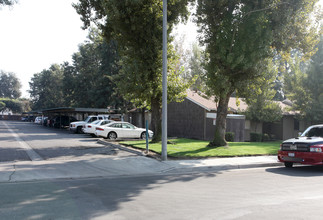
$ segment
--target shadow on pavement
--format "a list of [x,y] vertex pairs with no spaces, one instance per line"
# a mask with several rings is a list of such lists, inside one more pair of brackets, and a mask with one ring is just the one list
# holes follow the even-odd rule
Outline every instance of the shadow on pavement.
[[[181,201],[172,201],[172,194],[180,195],[180,191],[175,192],[171,190],[167,192],[155,194],[157,189],[169,183],[174,183],[185,184],[198,178],[212,178],[217,175],[213,173],[211,174],[197,174],[169,176],[129,177],[97,179],[73,180],[66,180],[23,183],[0,184],[1,189],[0,192],[0,219],[31,219],[92,219],[96,218],[109,219],[114,219],[114,212],[122,209],[125,204],[133,206],[138,206],[138,211],[144,212],[145,207],[150,206],[149,212],[154,211],[158,212],[159,205],[166,205],[175,204]],[[136,209],[125,213],[122,219],[134,219],[138,214]],[[147,199],[138,201],[138,196],[144,194]],[[167,200],[167,204],[160,203]],[[155,208],[157,210],[150,210]]]
[[319,176],[323,176],[323,166],[305,166],[301,165],[297,166],[297,165],[292,168],[281,167],[273,168],[269,168],[265,170],[268,172],[274,173],[276,174],[289,176],[296,177],[308,177]]

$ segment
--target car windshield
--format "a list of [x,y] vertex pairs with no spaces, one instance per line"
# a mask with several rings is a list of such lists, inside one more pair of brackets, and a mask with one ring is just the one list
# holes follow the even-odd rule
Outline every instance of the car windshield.
[[310,127],[300,136],[305,137],[323,137],[323,127]]
[[97,124],[102,120],[96,120],[92,122],[90,123],[92,124]]
[[89,121],[91,118],[92,117],[88,117],[83,121],[88,122],[89,122]]

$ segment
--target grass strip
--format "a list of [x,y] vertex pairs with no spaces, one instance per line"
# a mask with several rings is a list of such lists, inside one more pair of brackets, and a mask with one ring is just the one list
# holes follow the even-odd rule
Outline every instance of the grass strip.
[[[246,156],[269,155],[276,155],[280,145],[281,141],[269,142],[229,142],[229,146],[225,147],[221,147],[213,148],[207,147],[209,141],[194,140],[192,139],[179,138],[177,139],[171,139],[167,146],[167,150],[168,156],[174,157],[185,158],[193,158],[216,157],[225,157]],[[146,145],[145,141],[139,140],[141,141],[124,141],[120,143],[122,144],[141,149],[146,149]],[[161,143],[149,143],[149,150],[153,151],[157,153],[161,154]]]

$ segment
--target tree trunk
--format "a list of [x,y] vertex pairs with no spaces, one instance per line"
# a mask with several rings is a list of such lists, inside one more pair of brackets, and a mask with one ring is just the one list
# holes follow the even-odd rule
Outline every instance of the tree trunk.
[[162,133],[161,124],[161,113],[160,100],[157,98],[152,98],[151,103],[152,119],[151,124],[152,128],[151,129],[154,133],[154,135],[152,141],[152,142],[156,143],[161,141],[161,135],[162,137],[161,131]]
[[226,127],[226,119],[228,111],[228,105],[231,93],[228,93],[230,94],[226,94],[223,98],[222,96],[220,97],[218,106],[217,111],[216,121],[215,136],[212,142],[210,142],[208,146],[211,147],[227,146],[227,143],[225,139]]

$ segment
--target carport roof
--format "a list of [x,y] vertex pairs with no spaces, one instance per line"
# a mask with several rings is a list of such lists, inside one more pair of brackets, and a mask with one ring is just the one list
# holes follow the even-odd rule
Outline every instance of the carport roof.
[[93,113],[110,113],[114,110],[102,108],[81,108],[63,107],[60,107],[56,108],[52,108],[40,110],[44,113],[50,113],[73,112]]

